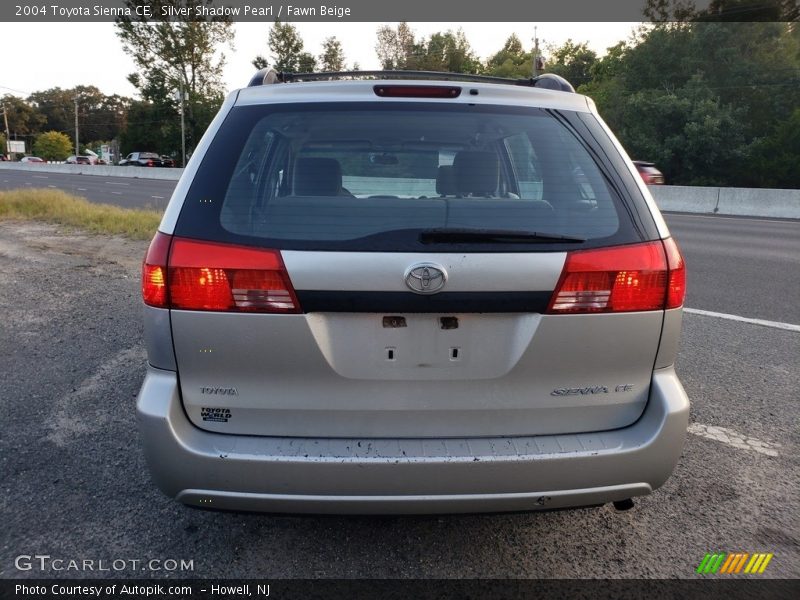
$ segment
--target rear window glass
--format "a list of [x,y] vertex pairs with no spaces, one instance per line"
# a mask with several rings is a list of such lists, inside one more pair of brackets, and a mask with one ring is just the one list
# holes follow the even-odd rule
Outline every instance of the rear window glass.
[[[206,156],[191,191],[178,224],[213,219],[221,237],[270,240],[272,246],[301,249],[411,249],[423,231],[434,229],[469,229],[532,232],[591,240],[638,241],[618,194],[577,134],[549,112],[537,109],[451,106],[444,110],[436,106],[396,103],[392,106],[370,105],[251,107],[233,109]],[[486,244],[479,244],[475,251],[487,251]],[[185,218],[187,210],[196,214]]]

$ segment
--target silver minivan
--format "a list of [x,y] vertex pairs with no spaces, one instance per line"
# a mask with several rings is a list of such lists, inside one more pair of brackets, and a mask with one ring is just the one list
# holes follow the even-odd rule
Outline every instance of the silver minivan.
[[360,72],[343,80],[331,74],[278,74],[261,70],[248,87],[231,93],[194,153],[175,190],[142,267],[148,370],[136,406],[145,452],[155,482],[169,496],[194,507],[279,512],[344,513],[416,513],[538,510],[614,503],[619,509],[662,485],[674,469],[684,444],[690,404],[674,370],[686,286],[682,256],[637,171],[590,101],[557,76],[515,81],[440,73]]

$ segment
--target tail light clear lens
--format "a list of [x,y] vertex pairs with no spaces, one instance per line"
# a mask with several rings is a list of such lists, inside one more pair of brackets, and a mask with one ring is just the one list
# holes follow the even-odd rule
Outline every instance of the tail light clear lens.
[[172,236],[157,232],[149,247],[144,260],[142,270],[142,293],[145,304],[161,308],[168,308],[167,271],[167,263]]
[[645,311],[676,307],[682,305],[685,286],[683,262],[674,240],[669,239],[664,242],[659,241],[616,247],[572,252],[568,254],[560,280],[554,292],[547,312],[551,314]]
[[673,238],[669,238],[663,241],[666,255],[669,274],[666,304],[666,308],[676,308],[682,306],[684,302],[686,289],[686,273],[684,261],[678,246]]
[[[157,306],[176,309],[236,312],[300,313],[299,303],[278,251],[191,240],[180,238],[173,238],[166,269],[162,268],[160,272],[161,281],[165,282],[164,291],[165,303]],[[150,268],[146,259],[143,280],[143,295],[147,304],[156,305],[148,301],[147,289],[158,281],[159,274]]]

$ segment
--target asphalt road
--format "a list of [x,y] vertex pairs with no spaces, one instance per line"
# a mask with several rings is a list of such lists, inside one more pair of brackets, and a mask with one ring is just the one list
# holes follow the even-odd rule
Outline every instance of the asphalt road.
[[[800,537],[797,375],[800,370],[800,333],[696,314],[685,315],[681,351],[677,367],[692,402],[692,426],[681,462],[666,485],[623,514],[608,507],[549,513],[420,517],[304,517],[205,512],[186,508],[162,496],[151,482],[141,453],[134,415],[135,398],[144,373],[138,275],[145,244],[110,238],[65,234],[42,224],[0,224],[0,409],[3,415],[0,455],[2,533],[0,537],[0,577],[164,576],[280,578],[291,577],[453,578],[572,577],[690,578],[707,551],[774,552],[766,577],[800,577]],[[16,556],[38,554],[68,560],[193,560],[193,570],[185,572],[123,570],[118,572],[18,571],[13,564]],[[770,298],[747,278],[737,278],[738,292],[759,302],[773,301],[779,319],[790,319],[796,298]]]
[[687,306],[694,308],[756,318],[800,324],[800,221],[676,214],[667,214],[666,218],[671,232],[678,242],[685,257],[687,266]]
[[[55,188],[86,198],[93,202],[112,204],[126,208],[152,208],[161,209],[165,208],[175,186],[175,181],[138,178],[105,177],[92,175],[64,174],[49,172],[18,171],[2,169],[0,173],[0,190],[24,188]],[[131,167],[132,172],[136,172],[137,168]]]

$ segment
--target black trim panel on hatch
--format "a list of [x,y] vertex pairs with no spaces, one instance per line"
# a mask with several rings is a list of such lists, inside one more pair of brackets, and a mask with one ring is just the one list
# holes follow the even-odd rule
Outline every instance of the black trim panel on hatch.
[[303,312],[408,313],[543,313],[547,308],[553,291],[511,292],[444,292],[432,295],[421,295],[408,292],[321,291],[295,290]]

